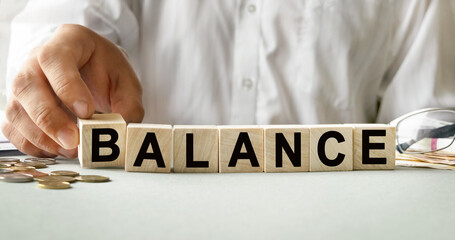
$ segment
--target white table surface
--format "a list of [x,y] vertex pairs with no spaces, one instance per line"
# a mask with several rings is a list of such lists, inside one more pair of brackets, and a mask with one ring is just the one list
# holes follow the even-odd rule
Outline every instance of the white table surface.
[[10,183],[0,182],[0,239],[195,239],[389,239],[455,239],[455,172],[446,170],[416,169],[399,167],[395,170],[369,171],[293,173],[184,174],[162,174],[125,172],[120,169],[82,169],[76,160],[61,160],[59,164],[41,170],[46,173],[55,170],[74,170],[84,174],[108,175],[113,181],[106,183],[74,183],[71,190],[50,190],[37,188],[37,182],[25,183]]

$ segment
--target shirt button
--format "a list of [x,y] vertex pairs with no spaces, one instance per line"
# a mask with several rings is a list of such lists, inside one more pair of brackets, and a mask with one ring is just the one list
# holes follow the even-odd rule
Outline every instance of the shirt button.
[[252,88],[253,84],[253,82],[251,78],[245,78],[243,79],[242,80],[242,87],[247,90],[250,90]]
[[256,6],[253,4],[252,4],[248,6],[248,10],[250,13],[254,13],[256,10]]

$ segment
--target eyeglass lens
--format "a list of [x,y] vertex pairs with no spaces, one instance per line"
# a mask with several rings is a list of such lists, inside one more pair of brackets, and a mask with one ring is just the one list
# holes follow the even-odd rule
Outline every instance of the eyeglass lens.
[[[451,145],[454,140],[455,130],[455,111],[449,110],[435,110],[433,111],[423,112],[408,117],[399,122],[396,128],[397,140],[397,149],[401,152],[424,152],[435,151],[447,148]],[[455,146],[453,150],[455,153]]]

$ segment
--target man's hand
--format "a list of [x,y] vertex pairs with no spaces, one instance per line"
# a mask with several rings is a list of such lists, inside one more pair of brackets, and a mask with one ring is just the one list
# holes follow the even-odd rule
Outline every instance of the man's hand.
[[52,157],[58,155],[73,158],[77,156],[77,148],[79,140],[77,127],[75,123],[76,117],[89,118],[95,111],[102,112],[116,112],[121,114],[127,122],[139,122],[143,120],[142,91],[141,86],[132,68],[123,53],[113,43],[84,27],[77,25],[63,25],[56,30],[54,35],[47,43],[31,52],[28,59],[24,64],[14,80],[12,88],[13,95],[9,99],[6,110],[6,120],[1,127],[5,136],[21,151],[30,155]]

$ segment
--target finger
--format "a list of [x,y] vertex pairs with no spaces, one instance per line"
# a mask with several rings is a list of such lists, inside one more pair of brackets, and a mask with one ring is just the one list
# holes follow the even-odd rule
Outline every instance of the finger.
[[57,155],[42,150],[35,146],[31,143],[17,131],[16,130],[13,125],[6,121],[2,123],[2,131],[3,133],[17,149],[24,153],[28,155],[40,157],[54,157]]
[[111,78],[112,82],[110,90],[111,102],[111,107],[113,112],[116,112],[121,114],[125,120],[125,121],[129,123],[134,122],[138,123],[142,122],[144,115],[144,110],[142,102],[142,88],[140,82],[135,73],[128,60],[122,52],[118,51],[119,56],[116,58],[118,62],[115,64],[120,64],[125,67],[119,73],[116,78]]
[[81,118],[88,118],[95,112],[94,100],[87,86],[81,77],[79,70],[90,58],[95,48],[95,44],[90,37],[91,31],[80,26],[74,25],[62,25],[56,32],[56,33],[42,48],[38,56],[39,63],[53,90],[59,99],[77,116]]
[[[144,114],[144,110],[142,102],[142,90],[140,84],[134,84],[134,82],[138,82],[137,78],[128,75],[125,79],[120,79],[117,84],[113,84],[111,92],[111,104],[112,112],[120,113],[127,123],[139,123],[143,120]],[[130,85],[125,83],[129,81]]]
[[120,113],[124,119],[127,123],[141,123],[144,116],[144,110],[142,104],[143,103],[137,100],[132,99],[128,99],[130,98],[123,96],[125,97],[115,99],[118,101],[113,102],[112,108],[112,112],[116,113]]
[[59,107],[57,100],[49,86],[45,77],[38,64],[36,57],[32,57],[24,64],[24,68],[18,74],[13,83],[12,89],[14,97],[18,100],[20,104],[27,113],[30,118],[40,129],[61,146],[66,149],[73,149],[77,147],[78,143],[78,130],[76,124],[71,121],[69,117],[62,108]]
[[47,152],[51,153],[55,155],[61,155],[67,157],[74,157],[75,154],[78,154],[73,150],[67,150],[61,147],[53,140],[48,136],[39,128],[35,124],[30,118],[17,100],[11,97],[7,105],[6,110],[6,117],[9,123],[24,137],[29,141],[35,146]]

